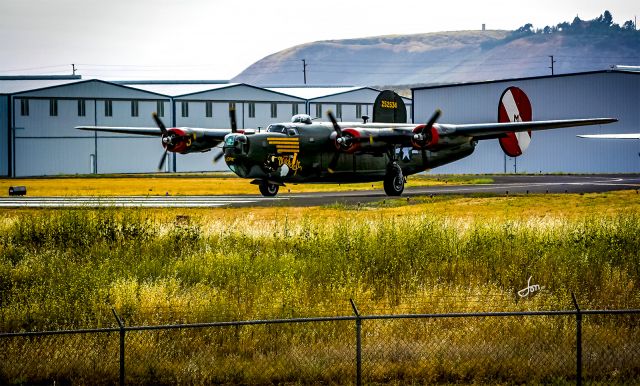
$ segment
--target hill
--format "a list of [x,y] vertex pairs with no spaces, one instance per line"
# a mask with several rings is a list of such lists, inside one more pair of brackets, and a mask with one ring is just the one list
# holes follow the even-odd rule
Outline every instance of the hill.
[[496,30],[443,32],[409,35],[395,35],[313,42],[292,47],[268,56],[255,63],[234,78],[232,82],[244,82],[259,85],[303,85],[303,58],[307,65],[307,83],[317,85],[383,85],[428,84],[463,82],[545,75],[551,74],[551,55],[553,55],[555,74],[607,69],[616,64],[640,65],[640,34],[629,21],[622,27],[612,23],[611,19],[586,21],[576,18],[573,23],[561,23],[557,26],[534,30],[529,23],[515,31]]

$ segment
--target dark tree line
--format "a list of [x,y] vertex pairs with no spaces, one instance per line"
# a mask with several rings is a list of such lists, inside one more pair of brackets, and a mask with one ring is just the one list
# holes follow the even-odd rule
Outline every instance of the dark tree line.
[[541,29],[534,29],[531,23],[525,25],[512,32],[511,37],[516,38],[537,34],[552,34],[556,33],[569,34],[597,33],[604,34],[616,34],[620,33],[631,34],[639,33],[636,29],[635,22],[632,20],[625,21],[622,26],[613,22],[613,15],[606,9],[604,13],[592,20],[583,20],[576,16],[571,23],[567,22],[562,22],[554,26],[546,26]]

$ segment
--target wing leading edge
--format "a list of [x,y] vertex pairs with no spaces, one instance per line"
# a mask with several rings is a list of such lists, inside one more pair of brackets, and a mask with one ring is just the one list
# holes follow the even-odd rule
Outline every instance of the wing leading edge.
[[453,124],[438,124],[439,128],[443,130],[448,135],[459,135],[471,137],[476,137],[479,139],[486,139],[498,137],[509,132],[513,132],[536,131],[561,128],[614,123],[619,120],[612,118],[589,118],[587,119],[557,120],[537,121],[495,123],[451,125]]
[[96,126],[78,126],[74,129],[90,131],[107,132],[126,134],[145,135],[154,136],[158,136],[162,135],[161,130],[157,127],[118,127]]

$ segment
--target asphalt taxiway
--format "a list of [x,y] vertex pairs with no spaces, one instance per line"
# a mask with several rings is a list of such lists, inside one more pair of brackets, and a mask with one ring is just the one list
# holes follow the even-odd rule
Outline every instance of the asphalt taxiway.
[[[364,191],[288,194],[282,193],[276,197],[268,198],[256,195],[210,196],[128,196],[106,197],[0,197],[0,207],[9,208],[21,208],[110,207],[236,207],[263,206],[317,206],[337,203],[348,204],[366,203],[388,199],[382,190],[366,190]],[[461,195],[488,194],[499,195],[553,193],[589,193],[622,190],[640,190],[640,173],[632,175],[516,175],[492,176],[494,182],[489,184],[458,185],[452,184],[424,187],[406,187],[402,197],[411,197],[435,195]]]

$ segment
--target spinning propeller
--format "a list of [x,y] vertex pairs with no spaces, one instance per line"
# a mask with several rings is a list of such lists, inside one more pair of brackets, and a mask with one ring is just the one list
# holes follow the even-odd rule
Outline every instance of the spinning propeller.
[[165,148],[165,150],[161,158],[160,162],[158,166],[158,171],[162,171],[167,157],[169,146],[173,145],[173,141],[176,136],[169,132],[164,124],[155,111],[152,116],[156,124],[160,130],[162,134],[162,143]]
[[[231,133],[236,133],[238,132],[237,127],[236,112],[235,108],[231,107],[229,109],[229,114],[231,129]],[[214,162],[215,162],[219,161],[225,154],[223,149],[221,152],[217,154],[214,158]]]
[[331,122],[336,133],[336,137],[335,141],[336,145],[336,151],[330,161],[328,167],[328,172],[333,173],[338,161],[341,152],[347,152],[351,149],[354,144],[354,141],[358,139],[349,133],[343,132],[336,119],[332,112],[328,110],[327,114]]
[[432,130],[433,126],[441,114],[441,109],[436,109],[433,114],[429,120],[421,129],[421,130],[414,134],[414,140],[422,147],[426,147],[432,139]]
[[439,118],[441,114],[441,109],[436,109],[429,120],[419,131],[415,132],[413,140],[414,144],[419,146],[424,164],[427,164],[426,148],[430,143],[433,139],[433,135],[432,130],[435,123]]

